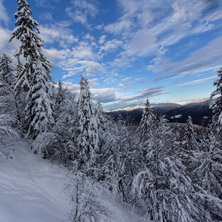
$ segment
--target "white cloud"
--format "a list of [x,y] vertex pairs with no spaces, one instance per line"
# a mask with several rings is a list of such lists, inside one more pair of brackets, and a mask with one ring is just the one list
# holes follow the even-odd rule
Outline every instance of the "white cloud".
[[0,25],[0,54],[5,53],[6,53],[11,56],[14,57],[14,53],[17,48],[19,47],[20,43],[19,41],[15,39],[11,42],[9,44],[9,40],[11,36],[11,31],[5,28],[2,28]]
[[135,85],[134,84],[124,83],[120,83],[119,82],[118,87],[124,90],[131,88]]
[[8,42],[10,38],[10,34],[11,34],[9,30],[5,29],[4,29],[0,27],[0,37],[1,35],[0,42],[0,50],[5,49],[5,48],[8,44]]
[[71,7],[67,7],[66,10],[67,15],[74,21],[82,24],[88,27],[90,27],[90,25],[88,22],[88,18],[94,18],[98,12],[96,5],[87,1],[88,0],[72,0],[72,5]]
[[178,78],[186,76],[197,76],[201,75],[206,72],[210,72],[209,71],[213,73],[214,72],[218,70],[221,66],[222,65],[215,65],[217,66],[212,66],[202,67],[202,66],[198,68],[195,68],[192,70],[187,71],[183,72],[180,73],[175,75],[175,76],[172,77],[174,78]]
[[85,10],[85,13],[88,14],[93,17],[97,14],[98,11],[95,5],[96,4],[91,3],[86,0],[73,0],[72,2],[75,7]]
[[156,86],[158,87],[153,87],[147,88],[137,91],[138,92],[134,95],[125,94],[117,92],[116,91],[116,95],[115,100],[109,103],[104,104],[104,107],[108,110],[113,110],[126,108],[138,106],[144,105],[143,104],[147,98],[150,98],[158,96],[169,93],[165,91],[165,87],[167,86]]
[[0,21],[2,21],[6,23],[7,24],[9,20],[9,18],[5,8],[3,5],[3,1],[1,0],[0,1]]
[[100,101],[102,103],[109,103],[115,101],[117,96],[116,93],[116,89],[114,88],[107,88],[97,89],[93,88],[89,91],[91,91],[93,100]]
[[95,25],[95,29],[100,30],[104,27],[104,24],[100,24],[96,26]]
[[123,19],[115,23],[111,24],[108,25],[104,27],[104,30],[111,33],[117,34],[122,32],[127,31],[131,28],[132,24],[133,23],[129,20],[127,19]]
[[208,23],[213,21],[222,20],[222,17],[221,8],[218,8],[218,9],[207,15],[203,18]]
[[128,77],[125,77],[121,80],[124,82],[128,81],[133,77],[129,76],[126,76]]
[[107,36],[108,35],[102,35],[99,39],[99,44],[103,44],[104,43]]
[[[103,103],[109,103],[115,101],[117,96],[116,93],[116,89],[114,88],[100,88],[102,89],[96,88],[90,88],[90,91],[92,95],[92,99],[96,101],[99,101]],[[74,93],[78,95],[79,95],[80,89],[79,84],[74,84],[71,82],[63,81],[65,82],[63,82],[66,87]],[[96,79],[90,80],[89,78],[89,83],[92,82],[96,81]]]
[[106,41],[100,48],[100,52],[112,52],[122,45],[122,41],[116,40],[118,39],[112,39],[114,40]]
[[131,39],[125,46],[126,50],[126,54],[129,56],[146,56],[152,53],[156,50],[157,46],[155,39],[148,30],[141,30],[135,33],[134,33]]
[[65,47],[69,46],[69,45],[77,42],[78,40],[79,39],[74,36],[73,37],[72,31],[66,26],[70,25],[64,22],[60,22],[62,23],[58,23],[50,25],[40,25],[39,27],[42,39],[47,43],[52,43],[57,42],[59,43],[61,47]]
[[98,79],[99,78],[92,78],[94,79],[90,79],[88,80],[89,84],[90,87],[94,87],[99,86]]
[[72,57],[60,62],[60,67],[67,72],[67,74],[63,76],[63,79],[79,74],[87,74],[88,76],[92,76],[96,73],[98,73],[102,74],[104,70],[104,68],[102,64],[94,61],[80,60],[76,59]]
[[113,75],[108,77],[107,77],[102,81],[105,83],[114,83],[118,80],[115,78],[117,76]]
[[114,60],[114,61],[110,63],[111,65],[115,67],[122,68],[130,67],[135,60],[136,60],[135,57],[132,57],[128,56],[126,52],[124,51],[122,51]]
[[136,60],[128,57],[146,57],[150,55],[155,55],[159,57],[157,54],[159,48],[163,47],[164,49],[179,42],[183,39],[191,35],[203,33],[214,29],[214,25],[213,22],[222,19],[221,10],[217,9],[215,11],[211,10],[208,10],[212,4],[206,1],[186,0],[150,0],[148,5],[146,0],[120,0],[118,1],[121,11],[122,9],[122,14],[117,21],[105,26],[104,29],[107,32],[120,35],[122,39],[121,39],[124,50],[119,54],[117,59],[113,63],[114,65],[119,67],[124,66],[130,66],[130,63]]
[[[54,6],[50,0],[35,0],[35,2],[36,6],[45,8],[49,8],[53,9],[54,7]],[[52,1],[55,3],[58,1],[54,0]]]
[[58,62],[62,60],[66,60],[66,59],[69,55],[72,52],[68,49],[64,49],[60,50],[53,48],[49,48],[51,49],[44,49],[44,52],[45,54],[52,64],[56,66],[57,64],[58,66]]
[[94,36],[90,35],[91,34],[86,34],[84,37],[85,40],[94,41],[95,40]]
[[52,21],[53,19],[51,14],[49,13],[43,13],[41,16],[41,18],[47,21]]
[[178,84],[177,86],[181,86],[194,85],[203,83],[209,80],[214,79],[218,76],[216,75],[209,77],[200,79],[187,82],[182,84]]
[[174,72],[173,74],[169,75],[165,75],[158,78],[157,80],[174,77],[179,77],[189,75],[194,75],[214,69],[218,67],[219,66],[212,66],[218,63],[222,63],[222,52],[219,47],[222,43],[222,37],[218,37],[210,42],[209,44],[192,53],[190,56],[183,60],[178,62],[172,62],[171,60],[163,58],[163,57],[156,58],[147,68],[153,70],[151,71],[156,71],[164,73],[170,72]]
[[173,12],[172,19],[178,23],[190,21],[192,21],[201,17],[202,13],[206,6],[206,4],[200,1],[198,2],[196,2],[192,0],[189,1],[185,0],[177,0],[172,3]]
[[[105,109],[111,110],[119,108],[123,108],[138,105],[142,105],[146,98],[150,97],[149,98],[157,96],[164,94],[166,94],[165,87],[167,86],[160,86],[147,88],[137,91],[135,95],[131,95],[127,93],[122,93],[118,92],[116,88],[95,88],[93,87],[93,83],[95,83],[99,80],[96,78],[89,80],[90,85],[91,84],[92,88],[90,88],[90,91],[92,95],[92,99],[95,101],[99,101],[104,104],[103,105]],[[64,81],[64,85],[75,94],[79,95],[79,84],[73,84],[72,82]]]

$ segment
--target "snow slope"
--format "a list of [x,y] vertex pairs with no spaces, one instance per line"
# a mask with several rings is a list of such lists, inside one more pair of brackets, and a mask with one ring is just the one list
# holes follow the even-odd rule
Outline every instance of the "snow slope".
[[[9,153],[10,149],[14,149],[14,159],[8,159],[0,158],[0,222],[58,222],[67,221],[70,210],[70,195],[65,191],[65,187],[69,181],[67,169],[51,163],[32,153],[29,148],[30,146],[28,142],[22,139],[15,141],[11,140],[7,145],[0,144],[0,151],[5,154]],[[111,213],[111,221],[122,222],[137,222],[138,218],[127,209],[112,198],[107,193],[102,201],[105,206]]]

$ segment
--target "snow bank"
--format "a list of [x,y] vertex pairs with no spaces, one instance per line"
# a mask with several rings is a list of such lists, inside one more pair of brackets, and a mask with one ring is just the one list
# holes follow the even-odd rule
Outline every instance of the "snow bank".
[[[14,150],[14,159],[10,159],[0,158],[0,222],[63,222],[67,220],[70,210],[70,199],[69,194],[65,191],[65,187],[69,181],[67,169],[51,163],[34,154],[30,150],[30,144],[24,140],[19,140],[15,141],[10,141],[11,144],[5,145],[0,144],[0,151],[7,156],[11,150]],[[115,222],[137,222],[138,218],[134,214],[130,213],[128,209],[121,204],[116,202],[108,192],[101,194],[101,203],[110,211],[110,221]]]

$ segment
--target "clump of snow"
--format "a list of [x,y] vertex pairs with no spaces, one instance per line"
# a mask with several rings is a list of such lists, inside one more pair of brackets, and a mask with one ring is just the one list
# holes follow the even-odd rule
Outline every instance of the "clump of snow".
[[182,118],[182,114],[178,114],[178,115],[171,116],[171,119],[177,119]]

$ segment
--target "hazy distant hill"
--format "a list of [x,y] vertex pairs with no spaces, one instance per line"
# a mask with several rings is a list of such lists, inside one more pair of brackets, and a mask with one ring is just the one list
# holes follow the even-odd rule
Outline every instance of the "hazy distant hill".
[[[153,112],[157,115],[161,115],[159,114],[165,115],[167,119],[171,122],[177,122],[182,123],[186,122],[188,116],[191,116],[194,124],[203,125],[207,125],[212,116],[212,112],[209,107],[211,100],[208,100],[203,102],[197,103],[193,103],[185,105],[181,105],[172,103],[159,104],[159,105],[153,107]],[[139,124],[139,123],[141,119],[143,110],[141,109],[135,109],[133,110],[127,111],[123,110],[110,112],[108,114],[112,116],[115,120],[116,119],[120,116],[124,119],[125,119],[135,124]]]
[[188,116],[191,116],[192,118],[193,123],[200,125],[205,125],[208,123],[212,116],[212,111],[209,107],[211,102],[213,102],[210,100],[209,100],[202,102],[198,103],[194,103],[188,104],[170,111],[166,112],[165,114],[167,118],[168,119],[172,122],[185,122]]

